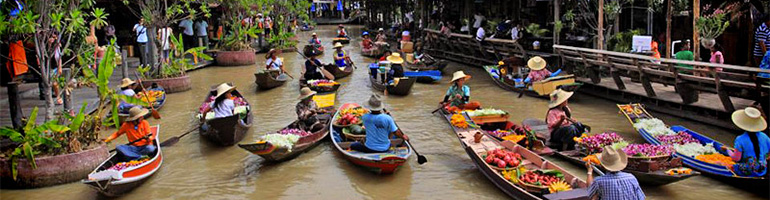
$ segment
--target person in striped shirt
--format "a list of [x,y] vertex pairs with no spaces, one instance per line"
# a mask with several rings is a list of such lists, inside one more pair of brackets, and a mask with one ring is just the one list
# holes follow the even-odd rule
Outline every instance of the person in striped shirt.
[[755,43],[753,52],[754,60],[754,66],[759,66],[761,62],[763,57],[766,53],[770,44],[770,28],[767,27],[770,25],[770,15],[766,15],[763,19],[763,23],[756,29],[755,34]]

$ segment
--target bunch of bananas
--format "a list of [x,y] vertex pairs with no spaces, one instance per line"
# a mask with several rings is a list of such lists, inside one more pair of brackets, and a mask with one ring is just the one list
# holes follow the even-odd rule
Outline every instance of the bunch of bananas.
[[149,104],[151,104],[162,98],[165,93],[164,91],[154,90],[149,90],[145,92],[141,92],[137,94],[137,98]]
[[564,191],[568,191],[572,189],[571,186],[564,181],[562,180],[560,180],[548,186],[549,190],[550,193],[554,193]]
[[340,112],[340,116],[345,116],[343,115],[351,114],[357,117],[360,117],[369,112],[366,108],[358,107],[354,108],[348,108],[344,109]]

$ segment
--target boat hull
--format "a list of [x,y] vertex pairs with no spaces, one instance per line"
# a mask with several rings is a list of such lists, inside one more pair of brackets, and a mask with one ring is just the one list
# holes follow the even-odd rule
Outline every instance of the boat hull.
[[272,70],[268,72],[259,73],[255,73],[255,85],[256,83],[258,89],[263,90],[267,90],[278,87],[283,85],[288,81],[286,80],[279,80],[274,77],[277,77],[280,73],[280,72],[276,70]]

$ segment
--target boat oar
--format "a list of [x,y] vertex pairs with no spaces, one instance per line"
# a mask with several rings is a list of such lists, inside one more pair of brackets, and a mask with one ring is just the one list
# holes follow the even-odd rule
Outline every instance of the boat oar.
[[199,128],[202,125],[197,125],[197,126],[190,130],[189,130],[181,135],[177,136],[175,136],[164,141],[160,144],[160,146],[165,147],[171,146],[177,143],[180,139],[181,138],[185,136]]
[[[140,138],[130,142],[125,145],[131,145],[139,141],[144,140],[148,138],[153,134],[151,133],[149,134],[148,134]],[[117,148],[115,148],[111,150],[108,152],[111,153],[117,151]]]
[[421,165],[427,162],[427,158],[424,156],[419,154],[415,148],[411,144],[410,145],[408,141],[405,141],[408,145],[412,147],[412,149],[417,156],[418,160],[417,160],[419,165],[420,163]]
[[[149,94],[148,94],[146,89],[143,85],[143,83],[139,83],[139,84],[141,87],[144,94],[145,98],[148,102],[149,106],[151,109],[151,114],[154,119],[161,119],[161,117],[157,110],[154,107],[154,102],[150,102],[149,99]],[[138,80],[139,78],[137,72],[134,72],[135,75]]]

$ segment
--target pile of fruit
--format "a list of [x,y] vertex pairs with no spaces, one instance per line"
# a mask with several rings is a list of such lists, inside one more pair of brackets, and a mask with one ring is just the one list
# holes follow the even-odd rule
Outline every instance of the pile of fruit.
[[339,82],[323,79],[319,80],[310,80],[306,82],[311,86],[320,87],[329,87],[337,85],[339,85]]
[[502,110],[496,109],[480,109],[476,110],[473,110],[463,111],[467,113],[469,117],[486,116],[491,116],[504,115],[508,114],[508,113]]
[[621,105],[620,107],[623,112],[630,114],[638,114],[636,115],[644,114],[644,112],[640,107],[633,105]]
[[469,126],[469,125],[464,116],[460,114],[454,114],[451,116],[450,123],[454,126],[460,128],[468,128]]
[[496,149],[494,150],[488,151],[485,157],[485,162],[492,166],[495,166],[499,168],[517,167],[521,163],[522,159],[521,155],[517,153],[506,150],[500,149]]
[[521,175],[518,179],[523,183],[536,186],[546,186],[546,187],[558,182],[563,181],[563,175],[560,171],[552,170],[535,170],[533,171],[529,171]]
[[116,164],[109,168],[109,170],[121,171],[131,167],[137,166],[150,160],[148,159],[150,158],[146,158],[138,160],[134,160],[127,162],[120,162]]
[[696,159],[702,161],[713,164],[725,166],[733,166],[735,163],[732,159],[731,157],[723,155],[718,153],[713,153],[715,154],[709,154],[699,155],[695,156]]
[[674,150],[672,146],[668,145],[654,145],[644,143],[646,144],[630,144],[622,149],[628,156],[635,157],[646,157],[665,156],[669,156],[673,154]]
[[687,175],[692,174],[692,169],[686,168],[673,168],[675,169],[670,169],[665,172],[665,174],[672,175]]
[[296,135],[301,137],[305,137],[311,135],[311,133],[303,130],[297,129],[286,129],[278,131],[278,134],[287,135]]
[[336,125],[344,126],[356,124],[360,124],[363,122],[361,118],[363,115],[369,112],[368,110],[362,107],[357,107],[355,108],[346,108],[341,111],[340,110],[339,116],[336,122],[335,121]]
[[[149,104],[151,104],[157,101],[158,100],[163,98],[163,95],[165,95],[165,92],[160,90],[148,90],[145,92],[140,92],[137,94],[137,98]],[[146,94],[147,96],[147,97],[145,96]]]
[[584,134],[579,137],[573,138],[582,149],[585,149],[585,154],[592,154],[601,152],[603,147],[609,145],[619,142],[624,141],[622,137],[617,134],[613,132],[607,132],[603,133],[594,135],[590,135]]

